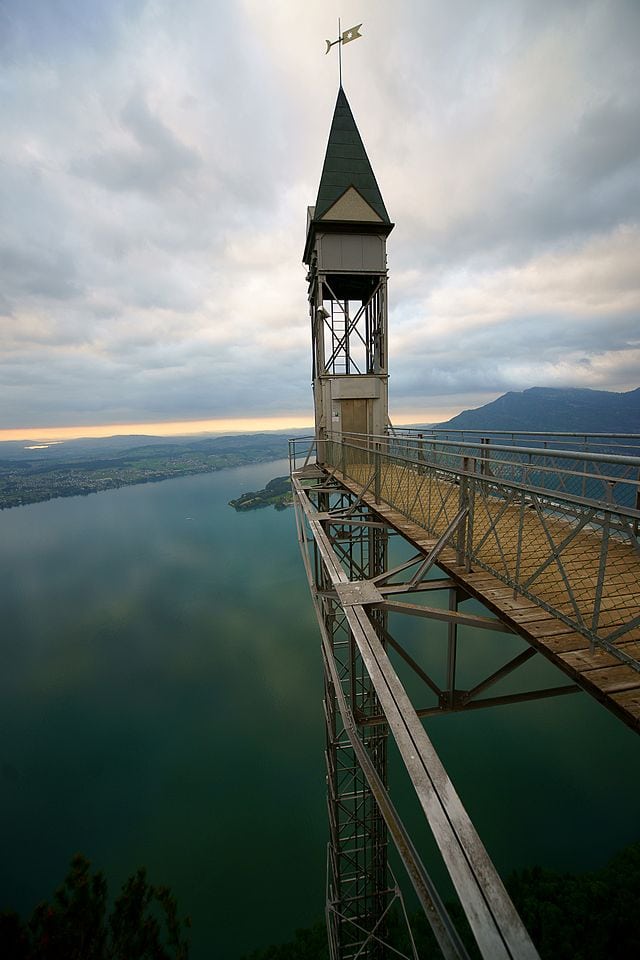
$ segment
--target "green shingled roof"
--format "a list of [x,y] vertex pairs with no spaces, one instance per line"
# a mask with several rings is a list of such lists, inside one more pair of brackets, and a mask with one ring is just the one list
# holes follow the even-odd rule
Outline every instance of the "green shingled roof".
[[384,203],[344,91],[341,86],[338,94],[323,167],[314,214],[316,220],[322,217],[327,211],[349,187],[353,186],[382,219],[386,224],[390,222]]

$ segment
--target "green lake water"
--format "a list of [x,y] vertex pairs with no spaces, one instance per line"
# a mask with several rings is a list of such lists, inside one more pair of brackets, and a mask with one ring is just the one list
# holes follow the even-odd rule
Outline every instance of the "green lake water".
[[[2,669],[0,683],[0,907],[28,912],[61,881],[72,853],[80,850],[107,874],[112,892],[142,863],[153,882],[168,884],[177,896],[181,913],[192,916],[192,960],[238,958],[249,949],[284,940],[323,914],[326,835],[319,638],[296,541],[293,511],[262,510],[239,515],[226,501],[288,470],[284,461],[33,505],[0,513],[0,592]],[[638,839],[639,739],[582,693],[559,699],[433,719],[426,726],[499,870],[536,864],[567,870],[597,867],[624,844]],[[462,678],[492,669],[523,645],[513,638],[462,631]],[[437,879],[442,876],[432,844],[405,789],[402,772],[392,760],[392,784]],[[422,622],[401,628],[414,651],[444,640]],[[551,667],[532,662],[524,681],[565,682]]]

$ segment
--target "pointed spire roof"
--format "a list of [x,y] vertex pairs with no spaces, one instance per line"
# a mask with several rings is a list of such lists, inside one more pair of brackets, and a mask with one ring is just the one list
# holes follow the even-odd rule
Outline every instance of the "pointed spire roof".
[[350,189],[354,187],[385,224],[391,224],[370,163],[343,88],[340,85],[335,108],[313,217],[316,221],[322,218],[333,205]]

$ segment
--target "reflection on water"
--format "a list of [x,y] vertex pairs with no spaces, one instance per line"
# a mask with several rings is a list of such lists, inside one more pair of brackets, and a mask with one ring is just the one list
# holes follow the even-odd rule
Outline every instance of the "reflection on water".
[[[193,958],[233,958],[256,946],[284,939],[323,913],[325,824],[321,667],[318,636],[298,553],[291,511],[234,512],[227,500],[286,472],[286,463],[275,463],[44,503],[0,513],[0,595],[3,670],[0,675],[0,905],[28,911],[61,880],[71,855],[79,849],[107,873],[113,890],[140,864],[146,864],[154,882],[168,882],[193,920]],[[566,869],[596,866],[623,843],[637,838],[634,821],[639,783],[637,738],[584,696],[431,720],[427,727],[500,870],[537,862]],[[464,635],[464,667],[470,674],[499,663],[512,639],[470,632]],[[405,622],[406,639],[415,651],[443,643],[442,629]],[[396,794],[403,792],[402,773],[393,767]],[[550,682],[543,663],[527,667]],[[407,802],[408,821],[418,817]],[[420,834],[426,852],[431,841]]]

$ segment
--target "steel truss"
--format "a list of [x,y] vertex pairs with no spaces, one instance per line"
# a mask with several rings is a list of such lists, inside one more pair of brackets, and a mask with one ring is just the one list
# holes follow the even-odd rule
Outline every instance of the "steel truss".
[[[579,689],[574,685],[495,697],[479,696],[535,655],[529,648],[465,691],[457,688],[458,625],[511,632],[499,620],[459,611],[458,605],[467,595],[448,578],[426,579],[443,546],[449,542],[460,521],[451,525],[428,556],[420,552],[393,569],[388,566],[388,539],[392,532],[381,515],[315,465],[292,473],[298,536],[321,631],[325,678],[326,749],[330,837],[328,854],[327,915],[331,959],[392,956],[395,949],[386,939],[385,920],[392,905],[402,900],[387,862],[388,837],[394,842],[445,958],[465,958],[467,953],[422,862],[388,795],[387,784],[387,743],[391,732],[459,897],[482,956],[493,960],[538,956],[419,719],[423,716],[558,695]],[[389,614],[414,616],[447,622],[446,686],[440,687],[390,631]],[[392,649],[424,682],[436,703],[414,709],[388,657]],[[399,593],[420,595],[433,590],[447,590],[448,609],[397,600]]]
[[387,274],[356,277],[319,273],[314,262],[309,274],[309,298],[312,322],[313,366],[313,377],[322,376],[376,374],[386,373],[387,359],[387,347],[385,333]]
[[[327,790],[330,837],[328,851],[327,902],[327,925],[333,956],[380,958],[385,940],[385,919],[392,902],[397,898],[397,886],[392,883],[387,866],[387,833],[385,824],[346,730],[343,713],[337,708],[338,696],[348,704],[352,716],[362,727],[361,742],[371,768],[382,783],[386,784],[386,752],[387,730],[384,724],[369,725],[366,718],[379,715],[381,709],[360,653],[355,644],[342,604],[349,602],[348,585],[341,596],[331,589],[330,576],[315,549],[314,566],[319,589],[319,606],[326,634],[324,646]],[[315,499],[318,512],[323,514],[321,524],[348,576],[350,582],[365,581],[383,571],[386,565],[387,537],[385,528],[354,525],[341,517],[350,510],[352,497],[342,493],[320,492]],[[378,610],[372,621],[379,637],[385,634],[387,615]]]

